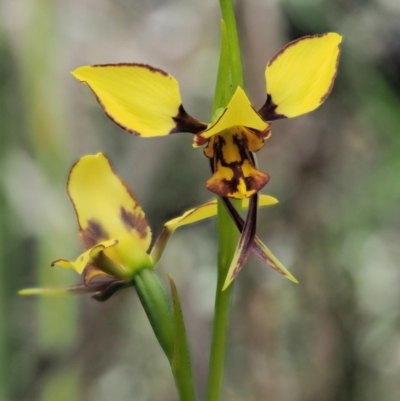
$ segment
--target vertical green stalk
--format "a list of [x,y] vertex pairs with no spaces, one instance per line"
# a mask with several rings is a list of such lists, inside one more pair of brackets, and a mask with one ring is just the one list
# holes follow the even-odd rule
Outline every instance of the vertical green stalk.
[[215,310],[212,341],[210,357],[207,396],[207,401],[218,401],[220,397],[223,379],[229,321],[229,313],[230,301],[233,287],[233,283],[224,291],[221,290],[226,278],[228,271],[239,237],[239,233],[231,218],[220,200],[218,201],[218,274],[215,303]]
[[241,59],[241,55],[236,22],[232,0],[220,0],[220,6],[223,20],[225,21],[227,34],[227,39],[229,51],[229,65],[231,74],[232,86],[232,91],[234,92],[238,86],[243,87],[243,73]]
[[[239,238],[239,233],[234,223],[220,200],[218,200],[218,218],[217,222],[218,238],[218,273],[215,302],[215,310],[208,378],[207,401],[218,401],[220,398],[222,386],[226,352],[227,339],[229,323],[229,313],[233,282],[225,291],[221,290],[227,275]],[[221,48],[219,68],[213,110],[213,114],[218,108],[225,107],[238,86],[243,86],[243,77],[239,43],[233,6],[231,0],[219,0],[223,19],[221,29]]]

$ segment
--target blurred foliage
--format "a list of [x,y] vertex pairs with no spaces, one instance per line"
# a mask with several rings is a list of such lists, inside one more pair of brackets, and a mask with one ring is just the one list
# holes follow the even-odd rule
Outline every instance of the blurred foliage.
[[[175,400],[175,395],[168,365],[158,346],[135,293],[129,289],[102,305],[88,298],[41,300],[17,297],[17,289],[37,285],[67,285],[77,279],[72,272],[49,269],[49,262],[60,257],[73,258],[79,251],[75,219],[64,189],[69,167],[79,156],[101,150],[108,154],[141,203],[156,236],[165,220],[211,197],[203,185],[210,172],[202,152],[191,147],[191,137],[184,135],[144,140],[124,133],[103,115],[89,90],[73,80],[68,72],[79,65],[116,62],[145,62],[168,71],[178,79],[189,113],[208,121],[215,81],[219,40],[219,13],[217,1],[69,0],[0,0],[0,229],[3,240],[0,244],[0,400]],[[400,397],[400,268],[400,178],[400,3],[393,0],[262,0],[237,1],[239,26],[243,49],[246,87],[260,107],[265,97],[264,69],[267,61],[286,41],[310,34],[333,30],[345,35],[339,75],[332,94],[321,108],[307,116],[273,124],[273,135],[258,156],[261,169],[273,177],[265,190],[279,199],[281,204],[259,212],[259,235],[301,282],[296,286],[252,259],[237,281],[233,312],[225,400],[315,401],[397,401]],[[200,388],[204,388],[212,315],[216,257],[214,222],[210,222],[177,232],[158,267],[162,278],[172,272],[180,292],[194,356],[196,375]]]

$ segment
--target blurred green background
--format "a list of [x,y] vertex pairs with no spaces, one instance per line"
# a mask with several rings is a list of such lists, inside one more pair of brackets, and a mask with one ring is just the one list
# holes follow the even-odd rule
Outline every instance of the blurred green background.
[[[164,221],[211,197],[203,185],[209,174],[207,162],[200,149],[193,149],[190,134],[144,140],[125,133],[104,116],[90,91],[68,73],[79,65],[118,62],[143,62],[163,69],[178,78],[187,112],[204,121],[209,120],[218,61],[220,16],[217,0],[113,0],[0,0],[0,331],[0,401],[102,401],[151,400],[174,401],[176,397],[169,366],[156,341],[133,289],[122,291],[103,305],[85,297],[43,299],[17,297],[18,289],[35,286],[67,286],[80,280],[73,272],[48,267],[57,258],[74,258],[80,251],[75,217],[64,190],[69,168],[80,155],[102,151],[110,156],[116,170],[130,185],[145,211],[156,236]],[[331,97],[315,112],[292,120],[274,123],[272,137],[258,154],[259,166],[273,177],[264,192],[279,198],[279,205],[259,211],[259,235],[301,283],[296,286],[252,258],[236,281],[224,400],[241,401],[398,401],[400,397],[400,38],[400,1],[388,0],[240,0],[237,7],[247,91],[257,108],[265,101],[264,69],[267,61],[288,41],[307,34],[336,31],[345,36],[339,74]],[[167,272],[174,276],[181,296],[195,362],[194,367],[200,394],[204,394],[212,318],[216,259],[215,222],[211,221],[178,230],[157,269],[165,283]]]

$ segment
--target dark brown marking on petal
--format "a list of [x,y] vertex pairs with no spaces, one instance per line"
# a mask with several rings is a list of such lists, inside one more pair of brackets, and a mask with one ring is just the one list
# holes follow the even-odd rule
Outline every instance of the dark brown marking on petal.
[[267,94],[267,98],[265,103],[264,104],[258,112],[261,117],[265,120],[268,121],[272,121],[287,118],[285,115],[276,113],[276,111],[275,111],[278,106],[274,103],[270,94]]
[[197,146],[201,146],[206,144],[212,137],[210,138],[204,138],[199,135],[196,135],[195,138],[195,143]]
[[[233,143],[237,148],[239,152],[239,159],[231,162],[226,162],[224,155],[224,147],[227,146],[225,138],[220,135],[215,135],[214,146],[214,155],[210,164],[214,175],[207,181],[206,186],[210,191],[222,196],[231,196],[238,191],[239,185],[242,179],[246,186],[246,191],[255,191],[257,192],[267,184],[270,178],[269,175],[260,171],[255,168],[254,159],[248,149],[248,139],[245,135],[233,134],[232,139]],[[219,163],[223,167],[229,168],[232,173],[232,178],[227,179],[218,175],[218,167]],[[242,167],[247,160],[254,169],[250,176],[245,176]]]
[[109,239],[109,235],[99,221],[92,219],[87,222],[87,228],[81,230],[81,237],[83,244],[85,250],[91,248],[97,244],[105,240]]
[[186,132],[194,134],[204,131],[207,127],[205,124],[200,122],[189,115],[185,110],[182,104],[179,107],[178,114],[172,118],[176,124],[176,127],[171,130],[170,133],[179,133]]
[[94,279],[101,277],[102,278],[111,278],[111,276],[106,273],[105,273],[97,267],[91,264],[87,264],[82,273],[84,283],[87,287]]
[[125,225],[129,230],[133,230],[137,232],[142,239],[146,238],[148,234],[148,224],[142,214],[137,213],[133,213],[127,210],[123,206],[120,209],[120,216]]
[[170,75],[166,72],[160,69],[154,67],[147,64],[139,63],[117,63],[113,64],[111,63],[109,64],[99,64],[91,65],[91,67],[139,67],[147,69],[152,72],[155,73],[159,73],[164,76],[168,76]]
[[79,284],[77,285],[76,285],[66,288],[67,291],[72,293],[79,294],[92,293],[98,291],[103,287],[104,287],[104,283],[100,286],[89,287],[83,284]]
[[244,265],[253,247],[254,241],[256,234],[257,213],[258,203],[258,193],[252,196],[251,195],[249,208],[244,226],[237,246],[241,251],[238,261],[231,278],[233,280],[238,274]]
[[270,124],[264,131],[253,131],[256,135],[260,137],[260,138],[267,139],[272,135],[271,128]]
[[238,187],[240,183],[240,179],[243,178],[243,174],[239,165],[235,163],[235,164],[232,163],[231,169],[233,173],[233,177],[229,180],[222,178],[215,180],[214,181],[212,176],[211,179],[206,182],[206,188],[212,192],[220,196],[231,196],[238,191]]
[[[239,165],[235,164],[237,165],[232,166],[231,169],[233,173],[233,177],[229,180],[223,178],[217,181],[210,183],[209,180],[206,184],[206,188],[220,196],[228,196],[232,197],[232,194],[238,192],[238,187],[242,178],[246,186],[247,191],[254,191],[258,192],[269,182],[270,176],[267,174],[257,170],[257,175],[253,175],[246,177],[243,176],[243,172]],[[243,199],[241,197],[237,199]]]
[[329,87],[326,93],[321,97],[320,102],[322,104],[324,102],[331,92],[338,72],[339,61],[341,52],[341,43],[338,44],[339,52],[337,58],[336,57],[335,72],[333,76]]

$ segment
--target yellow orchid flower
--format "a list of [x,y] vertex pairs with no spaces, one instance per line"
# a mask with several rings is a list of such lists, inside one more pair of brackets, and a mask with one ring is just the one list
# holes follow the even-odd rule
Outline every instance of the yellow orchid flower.
[[252,152],[256,152],[264,146],[264,140],[270,136],[270,122],[278,119],[294,117],[312,111],[324,102],[331,90],[335,79],[340,51],[341,36],[335,32],[312,36],[307,36],[291,42],[278,52],[267,65],[265,72],[267,84],[266,88],[267,98],[265,103],[257,112],[241,87],[237,88],[226,108],[217,111],[209,124],[202,123],[189,115],[183,107],[178,83],[174,77],[159,69],[143,64],[109,64],[80,67],[72,73],[78,80],[87,84],[93,91],[106,114],[117,124],[129,132],[144,137],[162,136],[180,132],[195,133],[194,146],[205,146],[204,153],[210,160],[213,174],[206,184],[208,189],[220,196],[241,199],[251,197],[267,184],[269,175],[256,169]]
[[60,295],[68,293],[94,293],[94,298],[98,300],[106,300],[118,290],[131,286],[133,277],[140,269],[152,269],[159,260],[169,238],[178,226],[192,223],[210,216],[209,211],[204,207],[196,208],[188,212],[179,218],[166,223],[166,227],[173,228],[162,233],[155,242],[153,249],[154,255],[148,253],[151,241],[151,231],[148,225],[143,211],[137,201],[118,175],[114,172],[106,156],[101,153],[95,155],[87,155],[78,160],[71,169],[67,183],[67,191],[77,217],[80,237],[84,251],[75,261],[60,259],[55,260],[51,265],[66,268],[72,268],[79,274],[83,276],[83,284],[66,289],[57,289],[49,288],[20,290],[21,295]]

